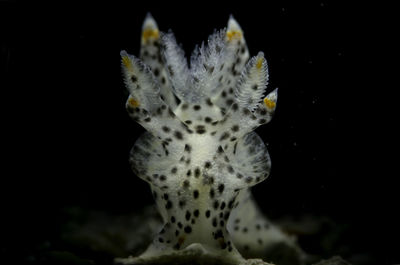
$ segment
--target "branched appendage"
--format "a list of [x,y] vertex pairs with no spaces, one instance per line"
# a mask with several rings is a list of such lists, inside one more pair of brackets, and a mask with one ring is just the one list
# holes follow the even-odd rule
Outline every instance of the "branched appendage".
[[[276,107],[277,99],[277,88],[264,97],[268,80],[268,72],[267,63],[262,52],[250,59],[243,33],[240,27],[233,17],[229,19],[227,28],[216,32],[204,43],[193,52],[189,65],[180,46],[176,42],[172,33],[161,33],[152,17],[148,14],[143,25],[140,59],[121,51],[122,66],[125,83],[130,93],[126,106],[130,116],[147,130],[136,142],[131,152],[130,161],[134,172],[141,178],[150,184],[152,192],[164,224],[148,249],[135,261],[144,262],[160,256],[189,250],[198,245],[207,255],[228,260],[232,263],[242,262],[243,258],[235,247],[236,241],[254,241],[256,248],[263,244],[258,237],[245,235],[247,229],[252,229],[259,234],[261,230],[268,230],[268,225],[258,213],[240,220],[241,216],[246,216],[246,207],[240,207],[241,203],[249,203],[249,188],[268,177],[271,164],[267,150],[262,140],[254,131],[257,127],[270,121]],[[238,226],[242,231],[235,231]],[[245,234],[237,236],[239,232]],[[252,212],[257,210],[254,206]],[[234,220],[229,216],[235,216]]]

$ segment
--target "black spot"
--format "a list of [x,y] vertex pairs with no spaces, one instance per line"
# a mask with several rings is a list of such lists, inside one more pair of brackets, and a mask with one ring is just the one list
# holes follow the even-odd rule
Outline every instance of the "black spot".
[[138,81],[137,80],[137,77],[134,75],[131,76],[131,81],[134,82]]
[[236,153],[237,143],[237,141],[234,146],[233,153],[234,155]]
[[200,134],[204,134],[206,131],[205,126],[203,125],[200,125],[196,126],[196,133]]
[[243,177],[243,175],[241,173],[237,173],[236,175],[238,179],[244,178]]
[[166,192],[163,196],[164,200],[168,200],[169,197],[167,193]]
[[226,101],[226,105],[230,106],[231,104],[232,106],[233,100],[231,99],[229,99]]
[[170,132],[170,128],[166,126],[164,126],[163,125],[162,130],[166,133]]
[[160,237],[158,238],[159,242],[163,243],[164,242],[163,238]]
[[213,126],[214,126],[218,124],[220,122],[217,121],[215,121],[210,124]]
[[229,211],[226,211],[224,215],[224,219],[227,221],[229,217],[230,213]]
[[192,230],[191,226],[185,226],[184,230],[186,234],[187,232],[188,234],[192,232]]
[[198,190],[194,190],[193,192],[193,196],[196,200],[197,199],[199,195],[199,191]]
[[261,228],[260,224],[258,224],[255,226],[257,230],[260,230]]
[[182,140],[183,138],[183,136],[181,132],[177,131],[175,131],[174,135],[178,140]]
[[224,132],[221,136],[219,140],[222,141],[226,139],[230,136],[229,132]]
[[253,90],[257,90],[258,89],[258,85],[256,84],[255,83],[252,87]]
[[177,250],[181,249],[180,248],[180,244],[178,243],[176,243],[173,248]]
[[210,189],[210,193],[209,193],[211,198],[214,198],[215,194],[215,192],[213,188]]
[[248,232],[248,228],[246,227],[244,227],[242,231],[243,233],[247,233]]
[[221,154],[224,152],[222,146],[219,146],[217,150],[218,153]]
[[[222,210],[225,208],[226,204],[225,202],[222,202],[220,208]],[[221,213],[222,213],[222,212],[221,211]]]
[[261,119],[260,118],[259,123],[262,124],[266,123],[266,119]]
[[191,175],[191,170],[189,169],[186,174],[189,178]]
[[162,85],[163,84],[167,83],[166,82],[166,80],[164,76],[161,78]]
[[228,205],[229,209],[232,209],[234,204],[234,199],[233,199],[229,201]]
[[231,129],[234,133],[235,132],[239,131],[239,125],[235,125],[234,126],[233,125]]
[[218,190],[221,194],[224,190],[224,185],[222,182],[220,185],[219,183]]
[[195,105],[194,104],[193,109],[197,111],[201,109],[201,106],[199,105]]
[[210,161],[206,161],[204,166],[206,166],[204,167],[208,169],[211,168],[211,162]]
[[177,168],[175,167],[174,166],[171,170],[172,175],[173,174],[177,173]]
[[235,103],[234,104],[233,103],[231,107],[233,111],[237,111],[238,109],[238,105],[239,104]]
[[182,223],[180,222],[177,223],[177,224],[180,229],[183,227]]
[[225,223],[224,220],[220,220],[220,226],[223,227]]
[[150,122],[152,120],[150,119],[152,118],[148,117],[143,120],[146,122]]
[[222,230],[218,229],[214,234],[213,232],[214,239],[223,238],[223,235]]
[[213,106],[213,104],[210,98],[208,98],[207,97],[206,102],[208,106]]
[[168,113],[170,116],[170,117],[174,118],[175,116],[174,112],[169,108],[168,109]]
[[200,216],[199,215],[199,211],[197,208],[195,211],[194,209],[193,215],[196,217]]
[[212,220],[212,225],[215,227],[217,227],[217,219],[215,216]]
[[188,107],[188,103],[187,105],[186,103],[182,105],[182,110],[186,110]]
[[247,115],[251,114],[250,110],[246,108],[243,109],[243,114],[246,115]]
[[165,208],[167,209],[171,209],[172,207],[172,202],[171,201],[167,201],[166,205],[165,203]]
[[233,137],[229,140],[232,142],[237,140],[237,138],[235,137]]
[[205,122],[208,123],[212,122],[212,119],[209,117],[205,117]]
[[183,183],[183,187],[186,188],[188,188],[190,184],[191,183],[187,180],[186,179]]
[[222,97],[226,97],[226,95],[227,95],[225,91],[224,90],[221,94]]
[[201,172],[199,167],[196,167],[194,171],[194,176],[197,178],[200,176]]
[[206,218],[209,218],[210,216],[210,210],[207,210],[205,213]]
[[160,72],[158,68],[155,68],[154,70],[154,74],[157,78],[158,77]]
[[216,200],[215,200],[213,205],[214,209],[218,209],[219,206],[219,202]]
[[188,211],[186,211],[185,218],[188,222],[189,221],[191,216],[191,213]]
[[253,180],[253,178],[251,177],[246,177],[245,182],[247,183],[251,183]]
[[165,181],[166,180],[166,176],[165,175],[161,175],[160,177],[160,181]]
[[189,144],[185,144],[184,150],[188,152],[192,151],[191,150],[191,146]]
[[174,216],[171,216],[171,223],[175,223],[176,220]]
[[228,172],[232,174],[233,172],[234,174],[234,170],[232,166],[228,165],[227,170],[228,168]]

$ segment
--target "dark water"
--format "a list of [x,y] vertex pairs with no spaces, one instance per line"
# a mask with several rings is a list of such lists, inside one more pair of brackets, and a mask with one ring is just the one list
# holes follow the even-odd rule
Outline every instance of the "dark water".
[[[32,264],[49,262],[48,254],[55,252],[57,263],[77,264],[77,257],[92,260],[97,264],[107,264],[111,259],[109,253],[90,251],[66,243],[60,236],[72,217],[66,209],[81,208],[82,223],[89,211],[100,211],[112,216],[134,213],[153,200],[146,183],[133,175],[128,164],[128,153],[135,140],[144,130],[128,118],[124,106],[127,95],[121,79],[119,51],[124,49],[133,54],[139,53],[141,24],[146,13],[150,11],[164,32],[171,28],[188,54],[216,28],[225,27],[229,15],[233,14],[243,28],[251,55],[264,50],[270,69],[269,91],[279,86],[278,107],[273,122],[256,130],[266,142],[272,161],[272,176],[252,190],[264,212],[273,219],[289,218],[299,220],[306,215],[316,219],[327,218],[332,225],[322,229],[315,237],[300,238],[306,251],[325,257],[339,254],[355,264],[392,264],[400,262],[397,245],[392,243],[398,234],[398,225],[394,218],[395,206],[394,187],[383,178],[392,174],[376,163],[384,152],[375,152],[374,147],[380,145],[376,121],[375,101],[371,87],[361,82],[360,76],[369,79],[363,71],[365,66],[355,55],[361,53],[367,56],[371,50],[357,41],[369,28],[363,22],[363,6],[356,8],[330,1],[316,1],[305,4],[267,3],[263,7],[245,2],[220,4],[213,3],[159,4],[151,3],[139,5],[133,0],[129,4],[61,5],[34,4],[24,5],[6,1],[0,4],[1,38],[1,76],[5,122],[4,131],[6,165],[11,168],[2,175],[2,257]],[[327,244],[332,246],[322,246],[321,239],[328,234],[337,234]]]

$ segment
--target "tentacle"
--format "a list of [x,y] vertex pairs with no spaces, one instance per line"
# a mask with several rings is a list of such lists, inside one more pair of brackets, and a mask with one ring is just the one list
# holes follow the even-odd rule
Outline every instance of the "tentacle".
[[235,95],[236,99],[240,106],[246,107],[253,111],[257,105],[261,100],[266,88],[268,81],[268,69],[266,61],[262,52],[260,52],[257,56],[252,58],[248,63],[245,68],[242,72],[241,76],[236,84],[235,91]]
[[171,31],[161,35],[161,40],[163,48],[163,55],[166,65],[167,74],[172,87],[174,93],[181,101],[185,100],[190,102],[198,97],[198,95],[195,95],[191,89],[191,77],[186,58],[184,56],[184,52],[180,46],[176,43],[176,39]]
[[[170,154],[178,153],[183,150],[185,134],[188,130],[185,124],[181,122],[171,109],[160,97],[160,89],[150,69],[137,58],[123,51],[121,52],[122,60],[122,66],[125,82],[130,94],[126,104],[127,110],[131,117],[139,123],[152,134],[164,143],[166,152]],[[169,146],[165,143],[173,143]]]
[[161,96],[166,103],[170,106],[173,111],[176,107],[176,100],[171,87],[165,68],[161,53],[160,46],[160,33],[156,22],[149,12],[144,21],[142,28],[142,34],[140,54],[140,58],[144,63],[150,67],[154,75],[157,80],[160,87],[160,92]]
[[196,48],[191,57],[191,73],[193,77],[194,85],[194,89],[199,89],[203,96],[204,97],[214,97],[221,89],[221,85],[225,82],[226,76],[226,71],[227,67],[225,65],[227,61],[233,56],[230,47],[225,43],[226,29],[213,33],[208,39],[207,46],[203,43],[200,48]]
[[249,53],[244,36],[244,34],[240,26],[236,20],[231,15],[228,21],[228,25],[225,38],[225,43],[232,55],[226,60],[225,65],[225,73],[224,80],[221,82],[219,92],[212,98],[213,102],[220,107],[223,111],[227,111],[233,103],[235,98],[234,93],[235,87],[239,77],[243,69],[249,58]]

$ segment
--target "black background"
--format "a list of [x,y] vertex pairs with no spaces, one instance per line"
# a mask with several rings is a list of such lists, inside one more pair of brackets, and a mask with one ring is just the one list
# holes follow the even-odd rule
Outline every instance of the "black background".
[[251,55],[263,50],[269,64],[270,76],[269,90],[279,87],[278,107],[273,122],[256,129],[267,144],[272,161],[272,173],[266,181],[254,187],[254,195],[266,214],[274,218],[305,215],[328,216],[340,224],[347,224],[351,227],[349,239],[354,241],[354,251],[367,252],[382,258],[382,265],[400,261],[395,251],[399,247],[389,242],[396,237],[397,224],[393,218],[396,208],[394,188],[386,179],[386,175],[397,175],[385,171],[385,167],[378,162],[383,153],[375,150],[381,139],[376,108],[381,99],[372,93],[377,89],[367,82],[369,73],[363,70],[368,67],[357,55],[367,55],[372,51],[360,41],[369,24],[363,23],[364,11],[331,1],[319,1],[297,4],[267,2],[263,6],[249,2],[217,4],[201,2],[179,4],[146,2],[139,5],[132,0],[129,4],[75,4],[63,5],[39,4],[25,5],[8,2],[1,4],[1,72],[3,128],[3,151],[6,155],[5,168],[2,178],[3,227],[7,246],[1,249],[9,254],[14,244],[17,248],[28,248],[36,242],[54,237],[64,221],[61,212],[65,207],[74,206],[120,214],[132,212],[153,201],[148,186],[131,172],[128,162],[129,149],[144,129],[130,120],[124,108],[127,93],[122,83],[119,52],[123,49],[134,55],[139,53],[141,25],[147,12],[151,12],[162,31],[173,30],[178,41],[188,54],[217,28],[224,28],[231,13],[242,26]]

